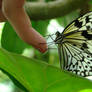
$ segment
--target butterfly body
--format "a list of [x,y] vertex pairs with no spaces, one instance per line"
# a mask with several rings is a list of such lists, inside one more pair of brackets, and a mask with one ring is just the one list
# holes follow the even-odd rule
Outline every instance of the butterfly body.
[[56,35],[56,39],[54,40],[55,44],[61,43],[62,45],[63,37],[62,33],[61,33],[57,31],[55,35]]
[[83,76],[92,76],[92,12],[88,13],[80,17],[75,20],[70,24],[66,27],[62,33],[58,32],[56,32],[56,39],[54,40],[55,44],[58,44],[58,48],[60,60],[60,64],[62,69],[70,71],[78,75]]

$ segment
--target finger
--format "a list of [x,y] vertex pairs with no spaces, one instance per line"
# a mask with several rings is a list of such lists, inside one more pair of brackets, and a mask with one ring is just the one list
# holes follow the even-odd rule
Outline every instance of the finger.
[[[47,49],[47,45],[45,39],[36,31],[34,30],[36,29],[31,28],[26,34],[28,35],[25,35],[25,38],[23,35],[23,40],[28,43],[30,44],[41,52],[44,53]],[[46,43],[44,44],[39,44],[41,43]],[[22,32],[22,34],[23,34],[23,33]],[[28,37],[26,37],[26,36],[27,36]]]
[[[19,2],[19,0],[3,0],[3,11],[6,17],[14,28],[17,33],[20,37],[22,39],[26,42],[34,47],[39,50],[39,51],[44,53],[47,49],[47,45],[46,44],[42,45],[39,43],[46,43],[46,42],[42,36],[36,31],[31,27],[29,18],[26,13],[23,7],[24,1],[24,0],[21,0],[21,2]],[[18,1],[18,5],[17,4]],[[23,1],[23,4],[22,2]]]
[[3,14],[1,8],[0,10],[0,22],[5,22],[7,20]]
[[6,21],[6,19],[2,11],[2,0],[0,0],[0,22],[2,22]]

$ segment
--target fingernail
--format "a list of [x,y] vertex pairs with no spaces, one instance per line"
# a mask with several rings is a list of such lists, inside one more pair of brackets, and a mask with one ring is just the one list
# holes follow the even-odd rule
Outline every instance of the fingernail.
[[45,53],[47,50],[47,48],[38,48],[38,49],[41,53]]

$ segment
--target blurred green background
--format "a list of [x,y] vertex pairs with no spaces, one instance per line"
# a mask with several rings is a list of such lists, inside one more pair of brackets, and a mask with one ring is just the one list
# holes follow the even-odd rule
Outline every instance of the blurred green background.
[[[36,50],[35,49],[24,42],[18,37],[11,25],[7,22],[2,22],[4,23],[0,23],[0,47],[4,48],[5,49],[10,52],[24,55],[25,56],[30,58],[34,58],[38,60],[46,61],[49,64],[51,64],[55,66],[59,67],[59,60],[58,53],[56,47],[54,50],[52,45],[48,48],[51,48],[44,54],[42,54]],[[32,20],[32,25],[40,34],[44,36],[49,35],[54,33],[54,35],[57,30],[61,32],[62,32],[65,27],[72,21],[78,17],[79,17],[79,16],[81,12],[81,11],[85,10],[87,12],[92,10],[92,0],[89,0],[87,4],[89,5],[87,6],[91,6],[90,7],[88,11],[88,7],[86,7],[82,9],[79,10],[79,9],[70,13],[65,16],[59,17],[52,19],[42,20],[36,21]],[[0,92],[23,92],[22,90],[15,86],[11,80],[4,74],[0,71]],[[54,1],[56,0],[44,0],[45,2]],[[27,0],[30,1],[38,1],[36,0]],[[45,38],[47,39],[46,36]],[[84,91],[87,92],[89,91]],[[42,0],[38,0],[40,1]]]

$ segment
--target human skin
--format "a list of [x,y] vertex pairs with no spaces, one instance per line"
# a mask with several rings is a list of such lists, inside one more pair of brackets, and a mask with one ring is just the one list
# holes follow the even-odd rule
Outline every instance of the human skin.
[[[25,11],[23,5],[24,7],[25,0],[0,0],[0,22],[8,20],[11,24],[15,30],[18,35],[19,35],[19,37],[27,43],[31,45],[35,48],[39,50],[39,51],[43,53],[46,52],[47,48],[46,42],[44,38],[33,28],[32,28],[29,17],[28,16]],[[45,44],[40,44],[43,43]]]

